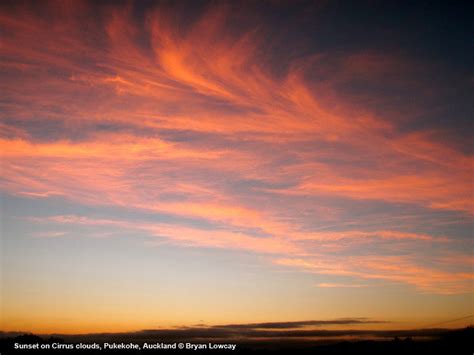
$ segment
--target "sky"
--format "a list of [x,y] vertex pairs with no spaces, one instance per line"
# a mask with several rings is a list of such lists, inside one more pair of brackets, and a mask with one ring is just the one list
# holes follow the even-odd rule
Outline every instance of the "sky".
[[407,329],[462,318],[445,326],[466,326],[474,313],[473,174],[472,126],[473,56],[469,11],[462,2],[360,1],[103,1],[2,1],[0,7],[1,281],[1,330],[53,333],[123,332],[204,324],[212,327],[272,323],[340,329]]

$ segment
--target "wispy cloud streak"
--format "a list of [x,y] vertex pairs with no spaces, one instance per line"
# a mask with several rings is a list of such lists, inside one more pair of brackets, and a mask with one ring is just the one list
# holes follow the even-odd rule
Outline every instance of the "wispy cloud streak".
[[[29,198],[59,197],[78,204],[129,209],[209,223],[213,227],[203,230],[194,225],[156,223],[72,216],[50,216],[48,224],[77,224],[138,230],[179,245],[243,250],[268,255],[271,263],[316,273],[404,283],[432,293],[472,292],[472,261],[459,251],[459,245],[473,246],[454,235],[434,231],[415,217],[402,226],[397,222],[413,210],[422,215],[454,215],[465,225],[473,222],[472,156],[434,128],[410,130],[384,90],[396,85],[420,93],[428,91],[420,73],[431,70],[417,59],[395,53],[380,53],[371,49],[342,53],[318,50],[273,63],[272,43],[258,19],[248,18],[237,26],[230,4],[209,8],[183,25],[173,9],[159,5],[137,20],[136,4],[94,7],[88,2],[46,2],[40,17],[31,6],[22,3],[1,7],[0,22],[2,26],[1,105],[2,190],[9,194]],[[356,103],[347,89],[360,80],[370,84],[387,82],[379,94],[358,92]],[[417,250],[429,245],[453,248],[442,255],[416,258]],[[441,261],[454,254],[464,261],[454,272]],[[414,117],[431,112],[429,108],[417,106],[409,109]],[[359,256],[361,245],[374,247],[369,255]],[[383,114],[373,108],[379,102],[387,109]],[[333,287],[339,283],[326,283],[319,287]]]

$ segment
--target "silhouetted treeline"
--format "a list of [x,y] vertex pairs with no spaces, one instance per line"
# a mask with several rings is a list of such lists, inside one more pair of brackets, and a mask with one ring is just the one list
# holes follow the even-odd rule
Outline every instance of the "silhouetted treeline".
[[[463,329],[441,331],[435,336],[430,339],[417,339],[409,336],[401,337],[397,336],[390,340],[363,340],[341,341],[335,340],[331,342],[314,340],[300,339],[291,340],[277,339],[266,341],[226,340],[212,341],[216,343],[238,343],[235,351],[225,350],[106,350],[79,350],[75,349],[67,350],[51,349],[47,350],[35,349],[22,350],[14,348],[15,344],[72,344],[97,342],[96,338],[92,341],[89,335],[79,336],[74,336],[74,342],[55,336],[41,337],[33,334],[11,335],[0,338],[0,350],[2,355],[17,354],[65,354],[96,354],[105,353],[144,354],[148,353],[153,354],[158,352],[173,353],[197,353],[210,352],[214,354],[224,353],[231,354],[258,354],[262,353],[272,355],[286,354],[291,350],[300,354],[394,354],[447,354],[472,355],[474,351],[474,327],[468,327]],[[134,342],[143,346],[143,340],[138,340]],[[162,339],[155,339],[155,343],[163,341]],[[198,343],[205,342],[205,340],[191,342]],[[114,342],[121,342],[118,338]],[[415,330],[414,335],[419,333]],[[183,342],[190,341],[182,339]]]

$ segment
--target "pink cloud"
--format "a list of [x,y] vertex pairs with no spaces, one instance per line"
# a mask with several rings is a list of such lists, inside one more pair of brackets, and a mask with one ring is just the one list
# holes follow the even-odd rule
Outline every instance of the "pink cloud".
[[[451,239],[419,232],[419,223],[408,231],[391,228],[364,229],[362,216],[355,222],[340,219],[353,211],[324,206],[322,200],[343,198],[352,202],[371,201],[396,205],[405,204],[432,211],[458,213],[467,221],[472,217],[472,156],[437,140],[431,132],[405,133],[398,129],[398,123],[369,110],[353,106],[337,86],[361,75],[373,79],[395,72],[402,82],[413,68],[404,58],[388,53],[354,53],[345,60],[334,58],[334,69],[324,64],[325,55],[311,55],[288,63],[285,75],[275,76],[269,68],[268,59],[259,49],[263,40],[257,27],[229,32],[227,27],[228,9],[220,6],[189,25],[189,31],[182,31],[160,11],[151,12],[143,25],[135,23],[129,6],[116,7],[113,11],[104,10],[103,21],[91,22],[96,39],[85,37],[80,19],[91,11],[86,3],[76,2],[44,9],[55,12],[52,21],[45,21],[20,4],[10,13],[0,13],[0,23],[8,30],[1,40],[6,59],[1,68],[8,73],[0,87],[6,98],[4,119],[14,118],[14,122],[0,126],[5,135],[0,141],[3,177],[0,188],[8,194],[34,198],[62,197],[76,203],[98,206],[119,207],[205,221],[220,226],[211,232],[183,226],[63,217],[50,220],[55,223],[69,223],[129,228],[164,237],[179,245],[226,248],[284,255],[278,263],[316,272],[406,283],[428,291],[447,293],[468,291],[470,273],[456,273],[409,264],[407,268],[388,267],[403,260],[350,258],[345,262],[328,257],[319,262],[300,259],[314,256],[302,246],[303,242],[317,242],[334,251],[349,244],[375,240],[402,241],[410,243],[445,243]],[[344,231],[322,232],[311,228],[315,221],[344,226]],[[199,143],[190,139],[166,140],[162,135],[164,131],[192,133]],[[255,183],[245,198],[230,182]],[[33,133],[31,127],[59,126],[58,137],[45,128]],[[308,77],[315,72],[325,74],[320,82],[309,82]],[[267,235],[259,238],[241,230],[251,229]],[[167,200],[163,195],[180,196],[175,200]]]

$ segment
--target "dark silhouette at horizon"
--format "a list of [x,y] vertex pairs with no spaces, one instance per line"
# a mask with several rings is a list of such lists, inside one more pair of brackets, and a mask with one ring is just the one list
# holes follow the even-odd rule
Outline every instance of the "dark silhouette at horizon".
[[[255,331],[242,331],[245,327],[237,328],[242,332],[240,338],[233,333],[222,332],[222,326],[170,329],[145,330],[140,332],[73,335],[64,335],[50,334],[41,336],[29,333],[21,334],[10,332],[0,332],[0,350],[2,354],[28,353],[70,353],[97,354],[104,352],[121,353],[144,353],[158,351],[143,349],[138,350],[82,349],[75,349],[76,345],[81,343],[90,346],[95,343],[102,347],[104,343],[111,343],[138,344],[141,348],[144,343],[186,343],[201,344],[214,343],[218,344],[231,343],[236,344],[236,348],[232,353],[262,353],[277,354],[284,353],[290,350],[296,350],[300,353],[335,354],[429,354],[472,354],[474,350],[474,328],[472,325],[465,328],[455,329],[374,330],[301,330]],[[172,352],[229,352],[229,350],[191,350],[167,349]],[[15,344],[20,345],[29,344],[31,349],[15,349]],[[53,348],[42,350],[38,347],[42,344],[49,344]],[[270,324],[263,323],[254,325],[266,327]],[[36,349],[31,348],[34,344],[38,344]],[[206,329],[200,333],[196,329]],[[303,324],[315,322],[298,322]],[[274,323],[277,328],[280,324]]]

